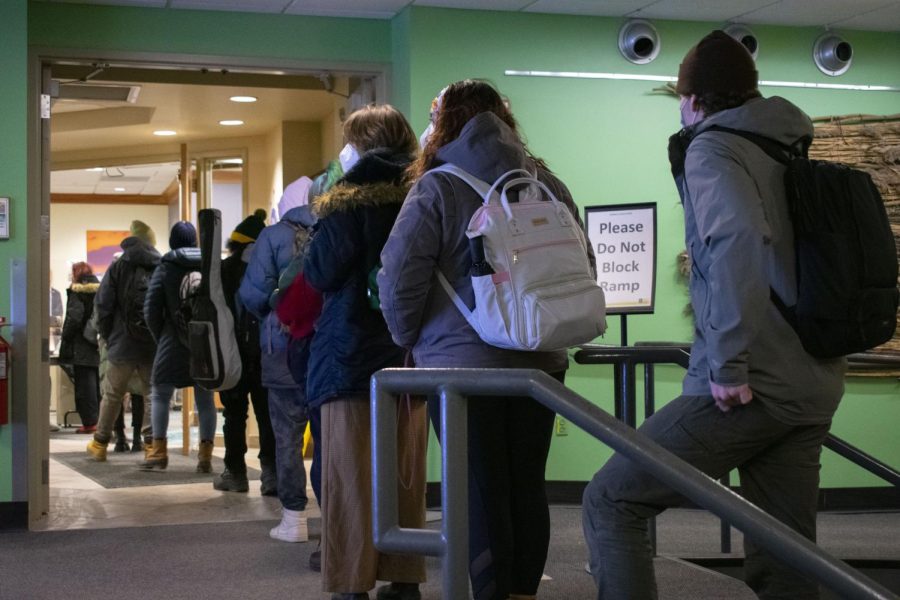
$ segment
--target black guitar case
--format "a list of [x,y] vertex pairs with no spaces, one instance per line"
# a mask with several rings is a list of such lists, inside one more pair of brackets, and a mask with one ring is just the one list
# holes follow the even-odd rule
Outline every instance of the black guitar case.
[[221,267],[221,212],[215,209],[203,209],[198,212],[199,233],[201,256],[201,280],[199,292],[193,302],[191,319],[188,324],[191,359],[190,370],[191,376],[198,385],[210,391],[224,391],[236,386],[241,377],[242,365],[234,329],[233,316],[226,303],[222,288]]

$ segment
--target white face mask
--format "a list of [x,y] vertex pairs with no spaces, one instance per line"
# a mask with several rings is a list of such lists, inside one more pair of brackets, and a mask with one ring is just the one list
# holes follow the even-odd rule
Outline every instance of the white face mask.
[[360,156],[356,148],[349,143],[344,146],[339,155],[339,159],[342,169],[345,174],[348,173],[359,160]]
[[428,126],[421,135],[419,139],[420,148],[424,149],[428,142],[434,130],[434,125],[430,122]]
[[694,125],[705,118],[702,110],[693,108],[693,103],[690,96],[682,96],[680,106],[681,122],[682,126],[686,128]]

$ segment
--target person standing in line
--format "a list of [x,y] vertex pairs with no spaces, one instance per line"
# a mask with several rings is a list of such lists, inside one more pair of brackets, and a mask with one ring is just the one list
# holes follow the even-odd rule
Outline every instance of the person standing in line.
[[309,184],[307,180],[292,182],[285,190],[279,206],[280,221],[267,227],[259,234],[239,289],[239,298],[249,312],[260,321],[259,337],[262,385],[267,389],[270,420],[275,439],[275,460],[277,479],[277,494],[282,506],[282,518],[279,524],[270,530],[270,538],[288,542],[304,542],[308,540],[307,520],[302,516],[308,502],[306,469],[301,453],[303,437],[308,422],[305,388],[292,375],[289,364],[290,335],[280,322],[271,302],[282,274],[295,257],[297,235],[304,237],[315,221],[310,211],[307,194]]
[[98,335],[92,318],[94,310],[94,300],[100,285],[89,264],[85,262],[78,262],[72,265],[72,283],[67,292],[67,303],[59,353],[59,364],[71,365],[72,369],[76,408],[83,424],[77,429],[75,433],[95,433],[99,412],[99,360]]
[[259,456],[261,471],[261,495],[277,495],[276,455],[274,435],[269,415],[267,389],[262,385],[261,374],[259,334],[259,320],[245,307],[238,294],[238,290],[259,235],[265,227],[265,211],[260,209],[240,223],[232,233],[227,244],[230,254],[222,263],[221,271],[224,296],[234,318],[236,335],[242,362],[241,380],[235,388],[219,393],[223,407],[225,454],[225,469],[213,482],[214,488],[221,491],[246,492],[249,488],[244,457],[247,451],[246,438],[246,424],[250,397],[259,431]]
[[196,230],[190,222],[181,221],[172,226],[169,239],[170,252],[164,255],[150,282],[144,307],[145,321],[158,345],[152,373],[150,403],[152,409],[153,433],[152,446],[140,466],[142,471],[165,470],[168,465],[167,438],[170,404],[176,388],[193,387],[199,419],[199,442],[197,469],[197,473],[212,473],[211,459],[213,450],[217,416],[213,393],[195,384],[190,374],[190,353],[184,332],[180,332],[177,320],[185,276],[193,272],[199,272],[201,267],[201,254],[197,244]]
[[[160,256],[154,247],[156,240],[154,231],[142,221],[134,220],[130,228],[131,235],[122,241],[122,256],[111,264],[102,280],[95,299],[98,332],[106,345],[108,363],[101,388],[102,394],[97,429],[87,447],[87,452],[92,459],[103,462],[107,459],[107,446],[111,438],[114,424],[121,410],[124,395],[128,392],[129,381],[134,374],[139,378],[143,397],[150,394],[150,375],[157,347],[143,317],[143,306],[149,280],[160,261]],[[151,438],[150,407],[145,401],[142,435],[146,446]]]
[[[499,92],[486,81],[466,80],[450,84],[432,105],[432,129],[423,135],[424,148],[418,160],[408,169],[413,185],[381,255],[382,266],[378,280],[383,312],[395,343],[411,350],[417,367],[504,368],[537,368],[562,381],[568,365],[567,351],[527,352],[503,349],[484,343],[439,285],[434,273],[439,270],[470,307],[475,299],[470,276],[475,260],[465,231],[476,210],[482,206],[482,198],[464,181],[447,173],[428,173],[433,168],[449,162],[490,185],[512,169],[527,169],[546,185],[581,224],[577,209],[566,186],[523,143],[515,120]],[[475,600],[534,599],[543,573],[550,539],[550,519],[544,479],[555,413],[528,397],[471,397],[468,403],[469,537],[469,572]],[[436,430],[440,431],[439,403],[429,402],[429,411]],[[593,264],[593,254],[588,250],[587,259]]]
[[[645,421],[640,432],[716,480],[737,467],[744,497],[814,542],[821,447],[843,392],[844,358],[821,360],[806,353],[798,336],[770,298],[772,291],[789,307],[797,302],[797,282],[793,231],[784,184],[784,167],[747,139],[711,128],[718,126],[749,132],[789,145],[814,135],[812,122],[799,108],[780,97],[763,98],[758,91],[758,76],[753,59],[744,46],[722,31],[714,31],[689,50],[680,66],[676,90],[681,97],[682,131],[671,139],[670,155],[685,213],[685,239],[692,263],[690,288],[694,319],[694,340],[682,394]],[[647,521],[683,498],[617,453],[592,479],[583,497],[583,525],[599,599],[656,599],[657,595]],[[818,586],[745,538],[745,581],[761,599],[818,599]],[[682,140],[692,140],[684,154]]]
[[[402,366],[405,352],[393,343],[377,303],[372,279],[378,268],[380,254],[408,190],[403,177],[417,150],[416,138],[404,116],[390,105],[365,107],[353,113],[344,124],[344,136],[347,143],[340,156],[344,174],[334,187],[314,201],[314,211],[319,218],[302,270],[308,284],[323,294],[324,304],[310,348],[308,384],[309,404],[321,408],[322,472],[322,565],[323,587],[335,600],[366,599],[377,580],[392,582],[377,591],[378,599],[420,599],[419,584],[425,580],[424,557],[382,554],[374,548],[372,533],[372,511],[369,381],[372,374],[382,368]],[[399,408],[398,438],[401,467],[409,486],[399,486],[401,527],[424,527],[424,453],[428,426],[423,402],[412,401]]]

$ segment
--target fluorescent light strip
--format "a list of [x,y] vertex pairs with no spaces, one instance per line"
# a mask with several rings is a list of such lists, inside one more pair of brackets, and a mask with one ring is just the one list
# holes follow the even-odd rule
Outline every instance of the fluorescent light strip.
[[[677,81],[677,77],[615,73],[593,72],[536,71],[515,70],[506,70],[504,75],[511,76],[595,79],[612,80],[647,81],[673,83]],[[763,80],[759,82],[760,86],[844,90],[867,91],[900,91],[900,88],[887,86],[797,82]]]

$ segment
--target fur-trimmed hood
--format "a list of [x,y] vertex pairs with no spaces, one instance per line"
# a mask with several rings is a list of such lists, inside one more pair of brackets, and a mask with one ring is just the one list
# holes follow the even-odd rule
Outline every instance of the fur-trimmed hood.
[[333,188],[318,198],[313,205],[313,211],[317,217],[321,219],[334,212],[351,210],[359,207],[395,204],[402,204],[410,187],[403,182],[406,169],[413,160],[413,156],[403,153],[398,153],[386,148],[377,148],[364,153],[356,163]]
[[89,293],[94,294],[98,291],[100,286],[99,282],[87,282],[85,283],[76,283],[72,284],[71,288],[72,292],[77,293]]
[[314,202],[313,212],[320,220],[333,212],[346,211],[365,206],[376,206],[392,204],[402,204],[409,190],[409,186],[405,184],[399,185],[384,182],[364,185],[357,185],[341,182]]

